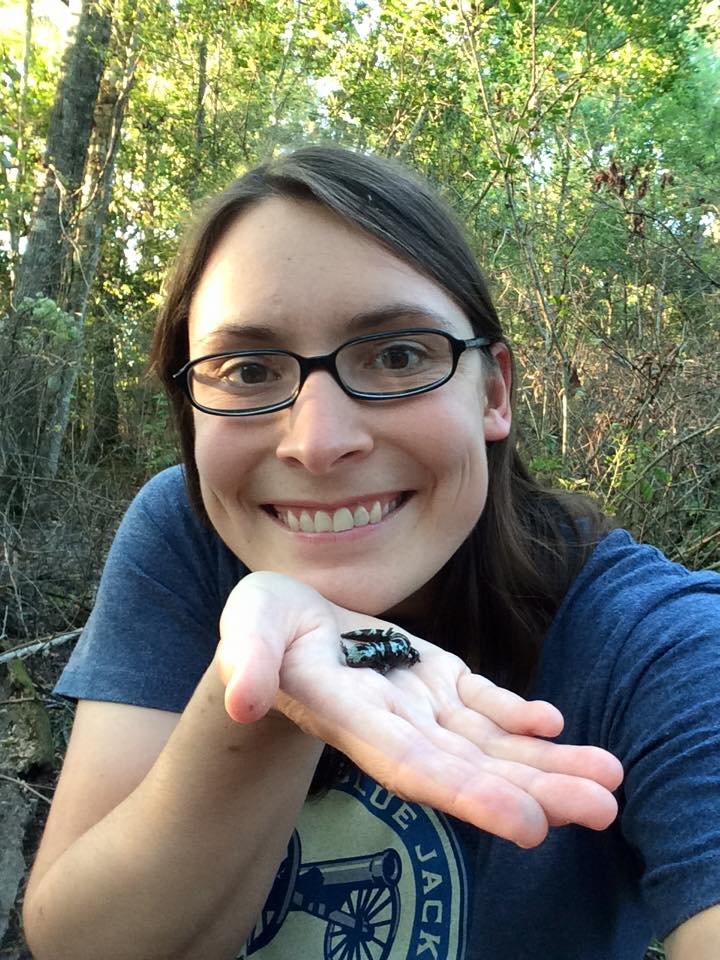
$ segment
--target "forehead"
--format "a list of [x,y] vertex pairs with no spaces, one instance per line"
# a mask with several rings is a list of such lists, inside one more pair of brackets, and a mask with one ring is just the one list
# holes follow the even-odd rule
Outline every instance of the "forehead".
[[[464,313],[441,287],[377,243],[374,239],[315,203],[274,198],[254,206],[232,224],[212,254],[202,274],[190,308],[190,342],[193,352],[223,337],[226,331],[265,330],[270,338],[283,341],[289,347],[324,350],[345,336],[370,330],[352,330],[353,318],[400,303],[417,306],[438,318],[438,324],[417,323],[417,318],[410,325],[441,325],[460,336],[471,336],[472,328]],[[376,324],[380,329],[389,321],[388,316]],[[402,325],[402,314],[395,319]]]

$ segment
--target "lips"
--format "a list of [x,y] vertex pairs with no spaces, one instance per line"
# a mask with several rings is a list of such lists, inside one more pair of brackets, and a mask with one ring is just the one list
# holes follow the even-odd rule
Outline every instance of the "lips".
[[275,516],[293,532],[313,533],[344,532],[362,526],[378,524],[407,500],[409,495],[401,493],[351,501],[342,506],[321,508],[312,506],[271,504],[264,508]]

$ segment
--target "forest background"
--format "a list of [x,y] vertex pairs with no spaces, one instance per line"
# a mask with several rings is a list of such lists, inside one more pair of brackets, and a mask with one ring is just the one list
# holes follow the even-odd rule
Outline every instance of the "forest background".
[[0,540],[0,957],[25,958],[17,912],[23,884],[65,747],[73,708],[49,696],[52,684],[90,610],[108,544],[125,507],[145,479],[178,459],[164,397],[145,367],[165,273],[191,211],[202,198],[266,157],[308,142],[337,143],[400,159],[435,181],[467,226],[520,362],[518,410],[524,454],[542,481],[591,494],[637,535],[688,566],[720,569],[720,2],[701,0],[78,0],[0,0]]

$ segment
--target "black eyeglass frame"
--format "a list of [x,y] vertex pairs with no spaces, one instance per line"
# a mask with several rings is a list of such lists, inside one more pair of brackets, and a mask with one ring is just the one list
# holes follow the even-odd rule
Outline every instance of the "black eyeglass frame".
[[[310,373],[319,370],[328,371],[345,394],[355,399],[374,401],[393,400],[429,392],[438,388],[448,382],[456,371],[460,357],[466,350],[487,347],[498,341],[485,337],[476,337],[465,340],[458,338],[447,332],[429,328],[413,328],[358,336],[345,342],[330,354],[311,357],[305,357],[288,350],[270,348],[220,352],[204,355],[187,362],[172,377],[195,408],[210,415],[233,417],[254,416],[279,411],[293,405]],[[450,343],[452,352],[452,366],[446,377],[435,383],[390,394],[381,394],[359,391],[347,386],[342,380],[336,366],[336,357],[344,349],[357,343],[421,334],[435,334],[443,337]],[[292,356],[300,366],[300,375],[297,387],[291,397],[281,402],[268,406],[239,411],[222,411],[206,407],[196,401],[191,394],[189,374],[193,366],[207,360],[234,357],[269,355]]]

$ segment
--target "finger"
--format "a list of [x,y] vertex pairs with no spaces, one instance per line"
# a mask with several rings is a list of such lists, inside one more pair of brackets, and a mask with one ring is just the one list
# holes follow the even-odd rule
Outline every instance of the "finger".
[[461,708],[451,711],[439,718],[443,726],[477,745],[487,756],[513,761],[545,772],[565,774],[593,780],[610,791],[617,789],[623,778],[623,769],[619,760],[607,751],[595,746],[560,744],[521,734],[511,734],[475,711]]
[[537,800],[552,823],[575,823],[597,831],[604,830],[612,824],[617,817],[618,805],[613,794],[597,783],[587,779],[559,774],[534,773],[528,781],[524,772],[515,778],[518,771],[512,772],[503,765],[498,772],[512,782],[520,785]]
[[460,698],[467,707],[492,720],[503,729],[513,733],[552,737],[557,735],[562,731],[564,723],[562,715],[558,709],[546,701],[528,701],[517,694],[497,686],[486,678],[476,674],[466,673],[460,676],[457,683],[457,690]]
[[396,795],[440,810],[526,848],[540,844],[547,834],[549,824],[541,806],[527,792],[482,768],[480,751],[475,748],[470,761],[439,747],[420,727],[432,721],[432,711],[420,720],[416,715],[407,719],[394,711],[405,698],[402,694],[388,699],[386,680],[368,671],[368,682],[360,692],[354,684],[336,686],[334,695],[326,702],[315,686],[312,697],[319,712],[311,721],[300,719],[299,725],[344,753],[359,767]]
[[610,791],[596,782],[585,777],[547,772],[509,761],[487,760],[488,770],[524,790],[539,803],[551,824],[576,823],[594,830],[604,830],[615,820],[618,810],[617,801]]
[[501,759],[508,759],[543,771],[576,776],[595,781],[607,790],[616,790],[622,781],[624,775],[622,765],[616,757],[603,749],[592,745],[574,745],[553,743],[523,736],[508,736],[501,733],[485,735],[482,747],[491,756]]
[[[617,816],[617,802],[610,791],[581,772],[576,775],[560,772],[550,772],[525,763],[496,758],[486,754],[465,737],[445,728],[424,723],[422,728],[425,735],[437,748],[466,762],[475,769],[505,780],[529,794],[540,804],[545,815],[551,824],[574,822],[598,830],[605,829]],[[556,744],[540,743],[543,747],[563,751]],[[593,748],[569,748],[575,752]]]
[[261,718],[271,708],[278,690],[280,668],[286,645],[292,637],[292,626],[288,623],[283,608],[272,591],[263,589],[257,575],[249,575],[230,594],[220,620],[220,640],[216,653],[216,660],[222,681],[226,684],[225,707],[230,717],[238,722],[251,722]]
[[247,637],[247,654],[252,655],[252,659],[247,656],[238,662],[226,686],[224,701],[226,711],[231,718],[239,723],[249,723],[261,719],[273,705],[279,686],[279,673],[281,657],[272,655],[277,652],[266,644],[263,637]]
[[[362,735],[347,735],[337,746],[379,782],[395,794],[442,811],[525,848],[536,846],[546,837],[549,825],[541,805],[529,794],[508,781],[439,748],[405,720],[396,716],[387,717],[376,732],[372,721],[364,723]],[[381,738],[382,750],[373,743],[373,732]]]

